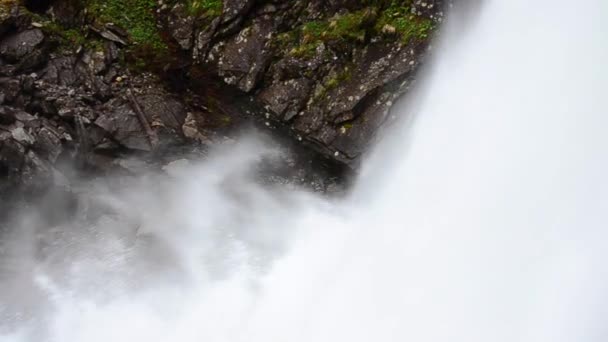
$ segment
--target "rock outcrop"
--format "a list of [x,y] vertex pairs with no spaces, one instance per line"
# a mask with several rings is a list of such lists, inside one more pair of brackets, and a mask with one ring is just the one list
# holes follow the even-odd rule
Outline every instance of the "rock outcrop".
[[[374,1],[322,0],[267,1],[190,0],[147,2],[130,10],[128,2],[113,0],[55,0],[41,5],[37,2],[4,0],[0,5],[0,179],[0,192],[14,185],[41,186],[66,181],[64,165],[75,165],[82,170],[105,171],[125,167],[125,157],[157,158],[194,145],[204,150],[208,145],[228,138],[236,126],[248,122],[272,128],[305,159],[320,159],[323,168],[332,169],[343,164],[355,169],[359,159],[387,119],[387,113],[395,98],[409,87],[428,48],[431,35],[443,17],[443,4],[441,0],[411,1],[383,0]],[[285,172],[309,183],[301,171]],[[297,161],[299,168],[308,162]]]
[[249,95],[265,108],[271,122],[288,128],[295,137],[332,159],[354,166],[362,154],[374,139],[375,134],[387,119],[387,113],[395,98],[407,89],[428,48],[433,31],[443,20],[443,1],[437,0],[398,1],[295,0],[291,1],[224,1],[222,12],[192,14],[181,1],[172,7],[168,5],[160,13],[166,27],[173,33],[172,38],[191,59],[191,63],[197,64],[224,82]]

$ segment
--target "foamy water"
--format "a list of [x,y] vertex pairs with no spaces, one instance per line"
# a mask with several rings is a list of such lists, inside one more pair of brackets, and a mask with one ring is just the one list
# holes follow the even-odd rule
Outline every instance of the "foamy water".
[[486,1],[475,15],[457,16],[447,28],[421,90],[397,109],[406,120],[385,139],[370,156],[350,198],[332,201],[302,191],[269,189],[252,182],[246,172],[259,156],[259,144],[250,139],[201,163],[174,169],[169,176],[148,176],[110,191],[111,180],[101,180],[87,205],[107,209],[95,217],[77,219],[69,226],[49,227],[31,214],[22,217],[0,243],[3,260],[0,264],[0,341],[114,342],[129,341],[216,341],[221,342],[286,341],[547,342],[608,341],[608,268],[606,264],[608,233],[608,136],[604,133],[608,123],[608,75],[607,4],[604,0],[566,1]]

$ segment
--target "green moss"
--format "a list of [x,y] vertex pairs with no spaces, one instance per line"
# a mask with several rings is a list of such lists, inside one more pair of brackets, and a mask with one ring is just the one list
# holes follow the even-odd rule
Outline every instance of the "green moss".
[[304,42],[319,41],[330,41],[334,40],[343,41],[364,41],[366,32],[364,24],[368,21],[371,11],[368,9],[363,10],[334,17],[325,21],[315,21],[307,23],[302,26],[302,33]]
[[352,72],[350,67],[346,66],[343,70],[327,80],[324,85],[325,89],[328,91],[332,89],[336,88],[342,83],[351,80],[352,76]]
[[369,35],[395,37],[391,39],[401,39],[405,44],[413,40],[421,41],[427,39],[434,28],[434,24],[432,20],[411,14],[411,0],[369,0],[361,2],[366,7],[360,10],[338,15],[328,18],[305,23],[293,30],[283,33],[274,40],[280,50],[287,51],[290,55],[300,58],[310,58],[316,55],[317,47],[322,44],[327,44],[335,48],[344,47],[347,51],[352,44],[364,43]]
[[375,12],[372,8],[367,8],[362,10],[332,17],[324,20],[318,20],[305,23],[298,27],[290,31],[280,34],[276,37],[274,42],[279,49],[287,51],[292,56],[296,57],[309,58],[315,55],[318,46],[324,43],[334,45],[343,43],[347,44],[365,41],[367,29]]
[[[42,25],[41,29],[50,36],[53,37],[54,41],[58,43],[58,49],[61,51],[66,51],[73,50],[79,47],[83,46],[89,49],[100,50],[103,48],[103,43],[101,39],[87,36],[85,29],[75,27],[71,28],[66,27],[52,20],[47,16],[31,12],[27,12],[28,16],[30,16],[32,20]],[[24,8],[25,11],[28,11]]]
[[223,10],[223,0],[187,0],[186,4],[189,15],[200,16],[213,17],[217,17],[221,15]]
[[347,131],[353,128],[353,123],[351,122],[350,122],[343,124],[342,127],[345,131]]
[[396,0],[391,0],[387,7],[382,10],[378,19],[375,25],[375,30],[380,34],[396,34],[400,36],[403,42],[407,43],[413,40],[423,40],[427,38],[435,27],[432,20],[414,15],[411,12],[410,1]]
[[134,45],[160,52],[167,50],[167,46],[162,39],[156,22],[155,11],[157,6],[155,0],[87,0],[87,8],[96,20],[102,23],[113,23],[127,30]]
[[322,100],[332,90],[338,87],[342,83],[351,80],[352,76],[352,70],[350,66],[345,66],[343,70],[339,72],[329,76],[325,81],[316,91],[313,97],[313,102],[317,102]]
[[157,9],[157,4],[156,0],[86,0],[86,6],[89,13],[98,24],[112,23],[126,30],[129,35],[131,43],[126,50],[125,61],[137,70],[160,70],[162,66],[170,57],[169,48],[161,36],[161,32],[157,24],[155,13]]

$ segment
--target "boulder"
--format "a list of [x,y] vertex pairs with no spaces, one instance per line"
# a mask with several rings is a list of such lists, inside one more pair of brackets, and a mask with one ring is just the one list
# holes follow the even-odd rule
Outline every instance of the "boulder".
[[0,43],[0,56],[11,63],[16,63],[27,58],[32,58],[38,48],[44,41],[45,37],[43,33],[40,29],[33,29],[15,33],[2,40]]

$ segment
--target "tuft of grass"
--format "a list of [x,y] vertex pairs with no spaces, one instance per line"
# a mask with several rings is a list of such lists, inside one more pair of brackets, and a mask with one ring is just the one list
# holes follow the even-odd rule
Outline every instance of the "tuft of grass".
[[88,0],[87,9],[99,21],[105,23],[113,23],[127,30],[133,43],[138,46],[158,52],[163,52],[168,48],[162,39],[156,21],[155,12],[157,5],[155,0]]
[[382,11],[375,25],[375,29],[378,33],[385,34],[387,28],[399,35],[404,43],[408,43],[413,40],[424,40],[429,37],[434,28],[433,21],[427,18],[422,18],[411,13],[411,8],[408,1],[392,0],[388,6]]
[[367,8],[362,10],[333,17],[325,20],[320,20],[308,22],[291,31],[278,35],[276,42],[281,48],[288,46],[294,46],[289,52],[291,56],[308,58],[315,55],[317,47],[323,43],[334,44],[353,43],[365,41],[367,29],[374,14],[373,9]]
[[[70,51],[82,46],[90,49],[99,50],[103,48],[103,44],[101,39],[96,39],[87,35],[86,31],[81,27],[67,27],[45,15],[26,11],[27,15],[34,21],[42,25],[41,30],[51,36],[58,45],[59,50],[63,52]],[[8,1],[6,0],[0,0],[1,1]]]
[[325,21],[317,21],[309,22],[303,25],[301,31],[304,43],[319,41],[364,41],[366,32],[364,24],[369,20],[369,10],[362,10],[334,17]]
[[127,48],[124,60],[136,70],[151,70],[160,69],[161,65],[167,61],[170,57],[169,47],[162,38],[160,30],[157,25],[156,14],[157,4],[156,0],[86,0],[86,6],[89,13],[98,23],[113,23],[126,30],[129,35],[132,44]]

